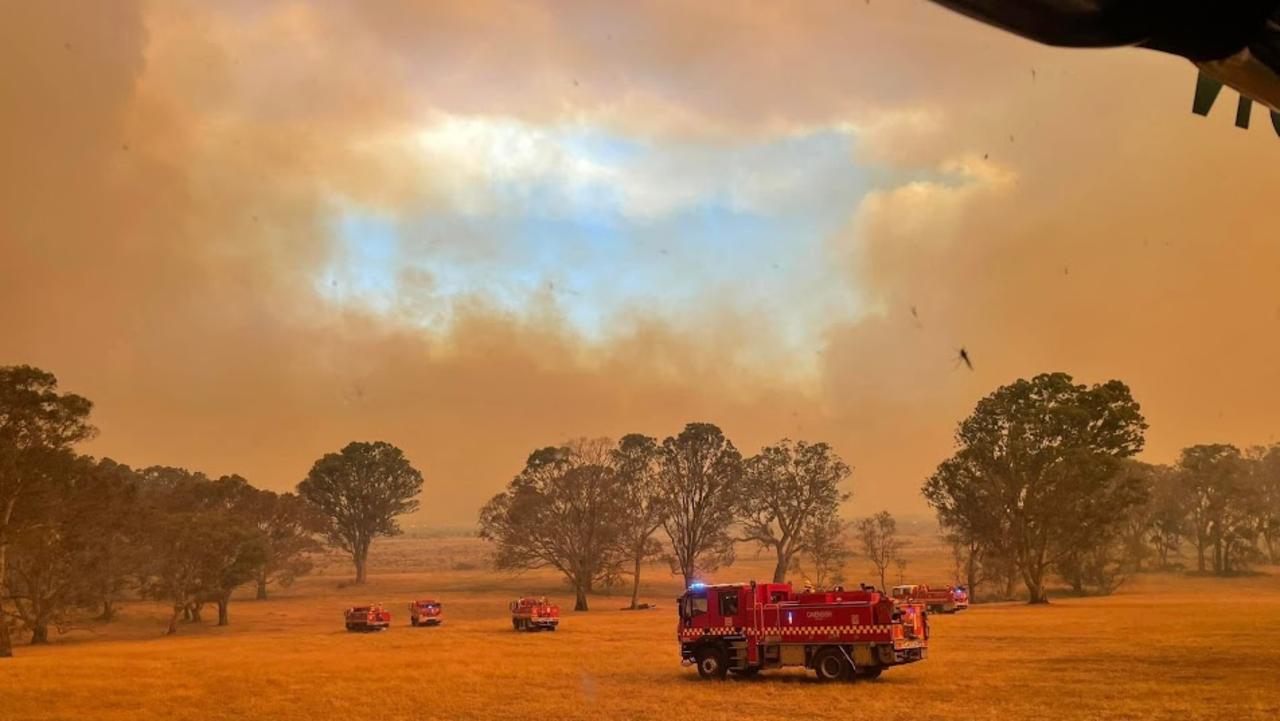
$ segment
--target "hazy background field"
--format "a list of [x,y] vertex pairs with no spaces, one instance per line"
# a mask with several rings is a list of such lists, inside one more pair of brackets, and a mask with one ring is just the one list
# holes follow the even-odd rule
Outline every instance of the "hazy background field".
[[[561,630],[553,635],[512,633],[505,605],[517,593],[545,593],[565,603],[570,597],[556,577],[542,572],[514,576],[485,570],[485,545],[477,539],[418,532],[411,537],[380,541],[374,547],[370,582],[362,588],[348,585],[350,568],[338,557],[267,601],[253,601],[250,588],[231,606],[232,625],[185,624],[177,637],[161,638],[167,609],[151,603],[126,603],[119,622],[57,637],[47,648],[21,647],[0,681],[0,720],[89,719],[145,721],[153,719],[586,719],[879,717],[1053,719],[1271,719],[1280,713],[1280,568],[1262,568],[1267,574],[1226,580],[1165,574],[1142,575],[1106,599],[1056,597],[1047,608],[1007,603],[980,605],[961,615],[934,617],[931,657],[923,663],[889,670],[879,681],[823,686],[799,671],[765,673],[757,679],[705,682],[678,664],[673,599],[680,583],[659,566],[649,568],[642,595],[658,609],[623,613],[628,594],[593,596],[589,613],[564,612]],[[908,580],[949,581],[949,556],[919,525],[910,537]],[[379,634],[348,634],[340,624],[343,607],[365,601],[385,601],[396,615],[393,629]],[[436,596],[444,602],[448,621],[442,628],[410,628],[404,605],[416,596]],[[766,577],[772,566],[744,550],[740,562],[716,575],[723,581]],[[864,560],[850,563],[850,580],[871,579]]]

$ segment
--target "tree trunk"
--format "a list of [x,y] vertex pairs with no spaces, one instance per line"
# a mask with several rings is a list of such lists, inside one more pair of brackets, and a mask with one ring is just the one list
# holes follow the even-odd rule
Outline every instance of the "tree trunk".
[[7,658],[12,657],[12,640],[10,636],[9,627],[6,619],[0,610],[0,658]]
[[188,605],[187,609],[187,618],[190,622],[195,623],[202,622],[202,614],[203,602],[199,602]]
[[[7,586],[6,581],[8,543],[6,539],[6,531],[11,520],[16,503],[16,495],[8,500],[3,517],[0,520],[0,599],[6,597]],[[9,629],[8,622],[3,610],[3,604],[0,602],[0,658],[7,658],[12,657],[12,640]]]
[[1028,604],[1046,604],[1049,602],[1044,582],[1044,568],[1029,569],[1024,572],[1024,581],[1029,595]]
[[116,611],[113,599],[107,598],[102,599],[102,610],[97,619],[108,623],[114,620],[116,615]]
[[681,571],[684,582],[684,588],[688,589],[693,583],[697,582],[696,575],[696,569],[692,558],[685,560],[681,560]]
[[585,584],[579,582],[575,582],[575,602],[574,611],[588,611],[588,606]]
[[1197,559],[1198,571],[1202,573],[1206,571],[1205,544],[1200,538],[1197,538]]
[[268,600],[268,585],[265,578],[259,578],[257,582],[256,600]]
[[218,616],[217,626],[225,626],[229,625],[229,607],[230,595],[228,594],[217,600]]
[[786,573],[790,565],[790,559],[781,546],[776,548],[777,558],[772,580],[775,583],[781,583],[785,581]]
[[1069,574],[1063,574],[1074,592],[1078,594],[1084,593],[1085,589],[1085,581],[1083,567],[1084,563],[1083,559],[1073,556],[1069,556],[1071,569]]
[[885,575],[887,566],[878,566],[880,582],[879,590],[883,592],[887,590]]
[[972,547],[970,547],[968,557],[966,561],[966,587],[969,597],[970,603],[976,603],[978,579],[978,558],[977,551]]
[[45,645],[49,644],[48,625],[47,621],[38,621],[32,625],[32,634],[30,642],[31,645]]
[[638,594],[643,551],[638,551],[635,555],[634,561],[633,580],[633,588],[630,605],[630,609],[634,610],[638,608]]
[[368,551],[367,546],[366,548],[358,549],[354,555],[354,560],[356,573],[355,584],[364,584],[366,581],[367,555]]
[[171,615],[165,635],[173,635],[177,634],[178,628],[178,620],[185,611],[186,607],[184,604],[178,603],[173,604],[173,611]]

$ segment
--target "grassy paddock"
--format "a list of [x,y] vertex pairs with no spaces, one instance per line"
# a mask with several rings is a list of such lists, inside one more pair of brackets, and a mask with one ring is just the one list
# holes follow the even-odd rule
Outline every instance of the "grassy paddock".
[[[120,622],[60,637],[50,647],[20,647],[16,658],[0,664],[0,720],[63,719],[159,720],[278,719],[283,721],[438,719],[668,719],[693,713],[704,719],[912,716],[917,719],[1275,719],[1280,709],[1280,569],[1265,569],[1272,574],[1224,581],[1168,575],[1143,576],[1110,598],[1059,598],[1046,607],[990,603],[955,616],[935,617],[930,660],[889,671],[878,681],[823,686],[801,672],[772,672],[753,679],[704,682],[678,663],[673,603],[678,586],[663,569],[653,568],[643,594],[660,609],[622,613],[626,595],[592,597],[590,613],[565,612],[560,632],[521,635],[511,631],[505,603],[518,592],[548,593],[566,604],[571,598],[550,574],[512,576],[453,568],[480,561],[481,547],[474,539],[397,539],[377,546],[368,586],[345,586],[349,571],[337,560],[266,602],[241,599],[231,606],[232,626],[184,625],[178,637],[160,637],[165,609],[147,603],[126,604]],[[378,634],[348,634],[339,617],[345,605],[383,600],[395,613],[395,627]],[[447,621],[441,628],[410,628],[405,603],[417,595],[435,595],[445,602]],[[923,540],[912,546],[911,579],[945,581],[944,553]],[[771,564],[747,557],[717,580],[765,578]]]

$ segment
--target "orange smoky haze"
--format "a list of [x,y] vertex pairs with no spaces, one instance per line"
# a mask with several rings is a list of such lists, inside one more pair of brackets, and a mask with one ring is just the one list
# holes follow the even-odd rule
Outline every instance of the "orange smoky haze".
[[[1188,113],[1195,69],[1174,59],[1138,51],[1074,52],[1041,48],[951,15],[926,3],[330,3],[12,3],[1,12],[0,101],[0,363],[33,363],[58,374],[64,388],[92,397],[101,434],[86,450],[135,465],[174,464],[216,473],[239,472],[265,488],[291,489],[318,456],[353,440],[386,440],[402,447],[428,479],[420,522],[466,525],[536,447],[578,436],[675,433],[687,420],[715,421],[747,454],[783,436],[829,441],[854,468],[850,514],[923,512],[919,482],[950,451],[952,429],[982,395],[1019,376],[1060,369],[1090,383],[1113,377],[1128,381],[1151,422],[1147,457],[1162,462],[1191,442],[1275,442],[1280,410],[1280,145],[1260,113],[1251,132],[1233,129],[1228,94],[1207,120]],[[447,325],[417,323],[412,304],[387,309],[340,302],[317,291],[317,280],[342,252],[332,219],[347,203],[420,218],[448,210],[453,168],[414,161],[404,140],[441,115],[513,118],[529,126],[581,123],[676,148],[723,146],[837,128],[857,139],[848,163],[867,169],[867,192],[830,210],[845,220],[814,249],[858,307],[822,323],[805,358],[778,353],[776,333],[708,287],[682,321],[636,303],[608,319],[608,333],[584,333],[554,296],[534,294],[515,311],[474,288],[450,294]],[[417,249],[425,255],[447,245],[502,263],[509,239],[462,236]],[[405,271],[400,289],[440,299],[440,280]],[[759,301],[780,313],[813,289],[797,279],[789,292]],[[961,346],[973,357],[973,372],[955,363]],[[696,283],[698,267],[676,271]]]

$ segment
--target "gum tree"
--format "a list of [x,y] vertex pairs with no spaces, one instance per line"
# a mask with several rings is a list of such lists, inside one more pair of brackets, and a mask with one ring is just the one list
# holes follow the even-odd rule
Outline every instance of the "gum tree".
[[0,657],[11,657],[12,643],[2,601],[7,597],[8,549],[15,536],[27,527],[40,510],[32,503],[50,479],[49,466],[68,454],[74,445],[93,436],[96,431],[88,420],[92,405],[90,401],[75,394],[59,393],[55,375],[30,366],[0,367]]
[[398,518],[419,508],[416,496],[422,491],[423,481],[421,473],[413,467],[400,449],[387,442],[352,442],[336,453],[328,453],[315,462],[307,477],[297,487],[298,494],[320,512],[326,520],[325,534],[331,543],[351,555],[355,569],[355,583],[362,584],[366,581],[368,553],[374,538],[399,535]]
[[1046,373],[1001,387],[980,401],[971,415],[960,423],[956,435],[956,450],[925,484],[923,491],[944,525],[978,534],[987,548],[1006,548],[1028,592],[1030,603],[1047,603],[1045,572],[1066,555],[1084,546],[1091,547],[1111,524],[1119,523],[1141,498],[1125,486],[1113,483],[1122,461],[1142,450],[1146,425],[1139,406],[1124,383],[1114,380],[1091,386],[1077,384],[1066,373]]
[[575,611],[588,611],[588,595],[596,584],[613,579],[628,556],[631,538],[626,532],[633,513],[620,476],[611,463],[611,444],[604,438],[539,449],[530,455],[523,470],[508,484],[507,490],[493,497],[480,511],[480,536],[496,544],[495,567],[507,570],[553,568],[562,574],[575,591]]
[[765,448],[745,462],[739,511],[745,540],[770,550],[777,556],[772,581],[781,583],[799,555],[807,552],[818,539],[819,533],[837,515],[839,504],[850,497],[839,487],[850,476],[850,469],[828,444],[784,439]]
[[712,571],[734,560],[734,539],[730,532],[741,494],[742,457],[732,443],[717,426],[707,423],[689,423],[680,434],[664,439],[659,460],[659,482],[664,509],[663,526],[672,547],[671,569],[681,574],[686,587],[695,581],[699,573]]

